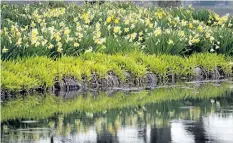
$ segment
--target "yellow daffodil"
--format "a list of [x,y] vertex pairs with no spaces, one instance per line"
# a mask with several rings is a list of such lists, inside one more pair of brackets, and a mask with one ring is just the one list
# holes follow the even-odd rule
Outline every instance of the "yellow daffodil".
[[42,34],[43,33],[45,33],[47,29],[44,27],[41,29]]
[[58,42],[57,45],[58,47],[62,47],[62,43],[60,42]]
[[115,26],[113,30],[114,33],[119,33],[120,29],[120,27],[119,26]]
[[129,19],[125,20],[125,25],[129,25],[129,20],[127,20]]
[[60,47],[58,47],[57,52],[62,53],[63,49]]
[[91,51],[93,50],[91,46],[89,49],[84,52],[86,53],[88,53],[93,52]]
[[63,21],[58,24],[62,27],[66,26],[65,25],[65,23]]
[[153,26],[153,24],[151,22],[149,25],[149,28],[152,28]]
[[132,33],[131,35],[130,33],[130,37],[133,41],[136,37],[137,35],[137,33]]
[[139,37],[138,40],[141,41],[144,39],[141,37]]
[[5,53],[9,50],[4,46],[3,50],[2,48],[2,53]]
[[42,22],[41,25],[42,27],[46,27],[46,23],[44,22]]
[[129,32],[129,28],[124,28],[124,30],[126,33]]
[[62,43],[60,42],[57,43],[58,49],[56,50],[60,53],[62,53],[62,49],[63,51],[62,47]]
[[161,34],[162,32],[161,28],[156,28],[154,32],[155,35],[157,36]]
[[211,34],[210,36],[210,33],[206,33],[205,36],[207,39],[210,38]]
[[74,19],[74,22],[78,21],[78,18],[76,16]]
[[181,24],[182,26],[186,26],[187,22],[187,21],[182,20]]
[[229,23],[228,26],[228,27],[232,27],[233,24]]
[[190,30],[191,29],[193,28],[193,24],[191,22],[189,25]]
[[22,38],[19,38],[16,44],[19,48],[20,47],[22,43]]
[[41,44],[40,43],[38,40],[35,44],[35,47],[37,47]]
[[110,23],[112,18],[110,17],[109,16],[106,20],[107,23]]
[[174,44],[173,40],[169,39],[168,42],[169,45],[174,45]]
[[215,39],[212,35],[210,38],[211,44]]
[[17,37],[21,37],[21,33],[18,31],[17,30],[16,35]]
[[134,29],[135,28],[135,24],[132,24],[130,27],[130,29]]
[[35,44],[37,42],[38,38],[36,37],[31,37],[32,44]]
[[88,13],[84,12],[86,13],[83,13],[82,17],[83,15],[83,19],[88,19],[89,17]]
[[64,33],[65,35],[69,35],[71,31],[69,28],[70,27],[65,27]]
[[200,39],[199,38],[195,38],[190,41],[193,43],[199,43],[200,41]]
[[58,32],[53,35],[54,37],[57,42],[61,40],[60,33]]
[[197,29],[199,32],[203,32],[203,27],[199,25]]
[[41,42],[41,45],[44,46],[46,45],[48,41],[46,40],[45,40]]
[[62,37],[59,36],[55,37],[55,38],[57,42],[61,40],[61,38]]
[[139,35],[142,36],[143,34],[142,30],[140,33],[139,31]]
[[74,47],[78,47],[79,45],[79,43],[75,42],[74,43]]
[[66,43],[71,42],[69,41],[73,41],[73,38],[69,37],[66,38]]
[[33,30],[32,28],[32,37],[34,37],[38,35],[38,30],[34,28]]
[[54,45],[50,43],[48,47],[50,49],[51,49],[55,46]]
[[37,19],[37,23],[41,23],[41,19],[39,19],[41,18]]
[[115,19],[114,23],[117,24],[119,23],[119,20],[117,19]]
[[184,37],[185,35],[184,31],[179,31],[178,35],[181,37]]
[[35,21],[32,21],[31,26],[31,27],[35,27],[37,25],[33,22]]
[[100,38],[101,36],[101,32],[99,30],[96,35],[97,35],[97,38]]

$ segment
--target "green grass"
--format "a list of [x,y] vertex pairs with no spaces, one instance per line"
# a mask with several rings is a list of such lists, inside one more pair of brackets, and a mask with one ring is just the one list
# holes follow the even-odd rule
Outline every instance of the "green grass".
[[189,57],[185,58],[180,56],[162,55],[158,56],[152,55],[147,55],[143,53],[139,52],[133,52],[130,54],[117,54],[111,55],[99,53],[88,53],[84,54],[79,57],[64,56],[56,60],[51,59],[46,57],[33,57],[21,59],[13,60],[2,61],[2,67],[1,84],[2,90],[13,91],[27,90],[40,87],[52,87],[56,78],[59,80],[63,77],[68,76],[73,76],[80,80],[81,80],[83,75],[87,76],[88,80],[90,79],[92,73],[97,73],[101,77],[106,77],[108,71],[113,71],[121,80],[125,80],[125,76],[124,71],[128,71],[132,73],[134,77],[143,77],[147,71],[153,72],[162,78],[167,78],[167,74],[170,73],[176,74],[177,78],[184,76],[189,77],[187,76],[193,75],[193,68],[200,66],[207,70],[209,72],[218,66],[219,66],[223,69],[225,73],[230,75],[232,72],[232,65],[229,63],[232,62],[232,58],[221,55],[207,53],[203,54],[194,54]]

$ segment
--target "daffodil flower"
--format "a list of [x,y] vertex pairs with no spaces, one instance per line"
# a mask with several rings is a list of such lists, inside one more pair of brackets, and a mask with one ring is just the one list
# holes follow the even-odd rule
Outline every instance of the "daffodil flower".
[[169,39],[168,42],[169,45],[174,45],[174,44],[173,40]]
[[79,43],[75,42],[74,43],[74,47],[78,47],[79,45]]
[[9,50],[4,46],[3,50],[2,48],[2,53],[5,53]]
[[89,53],[92,52],[93,48],[91,46],[89,49],[85,51],[85,53]]
[[107,23],[110,23],[112,18],[110,17],[109,16],[106,20]]
[[54,45],[50,43],[48,47],[50,49],[51,49],[55,46]]

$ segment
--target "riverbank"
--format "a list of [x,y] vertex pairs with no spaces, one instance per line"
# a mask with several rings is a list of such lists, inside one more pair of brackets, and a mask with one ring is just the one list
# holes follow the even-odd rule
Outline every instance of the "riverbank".
[[221,55],[207,53],[205,54],[194,54],[186,58],[180,56],[162,55],[158,56],[152,55],[147,55],[143,53],[135,52],[134,53],[122,55],[122,54],[109,55],[100,53],[88,53],[84,54],[79,57],[68,57],[64,56],[56,60],[44,57],[36,57],[14,60],[2,61],[2,81],[1,85],[2,89],[2,93],[8,94],[9,93],[29,92],[42,91],[51,91],[62,90],[66,91],[73,90],[85,90],[89,88],[99,89],[97,88],[126,87],[151,87],[155,86],[160,82],[174,81],[177,79],[195,80],[214,79],[223,79],[232,76],[232,58]]

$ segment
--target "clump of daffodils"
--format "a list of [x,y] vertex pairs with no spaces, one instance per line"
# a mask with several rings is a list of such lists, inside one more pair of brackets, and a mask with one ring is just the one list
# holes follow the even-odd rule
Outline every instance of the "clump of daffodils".
[[[157,38],[155,42],[151,44],[152,46],[161,45],[174,45],[179,42],[187,44],[183,47],[201,46],[205,45],[208,49],[205,51],[211,51],[222,48],[221,46],[227,45],[227,41],[231,41],[233,34],[225,36],[224,32],[220,34],[216,33],[221,31],[232,32],[233,24],[233,17],[229,15],[220,16],[213,12],[209,11],[207,19],[203,20],[192,16],[196,11],[192,7],[186,8],[168,9],[158,8],[153,10],[149,10],[142,7],[134,6],[128,9],[122,9],[119,5],[114,6],[110,3],[105,4],[100,6],[92,6],[87,9],[73,5],[68,5],[65,7],[61,7],[51,8],[46,6],[39,8],[34,8],[29,5],[18,7],[11,7],[6,4],[2,5],[2,11],[15,15],[15,18],[6,18],[2,20],[1,38],[2,44],[2,53],[8,54],[12,51],[17,50],[27,51],[27,49],[34,48],[44,52],[37,52],[35,49],[35,54],[40,53],[47,53],[56,51],[59,53],[75,53],[75,51],[91,51],[97,47],[106,47],[106,41],[109,37],[113,37],[116,39],[123,39],[127,42],[141,47],[140,49],[148,48],[148,41],[152,38]],[[17,11],[19,12],[17,16],[11,11]],[[165,36],[167,40],[159,39]],[[13,52],[17,54],[21,52]],[[177,41],[174,37],[178,39]]]

